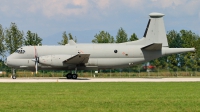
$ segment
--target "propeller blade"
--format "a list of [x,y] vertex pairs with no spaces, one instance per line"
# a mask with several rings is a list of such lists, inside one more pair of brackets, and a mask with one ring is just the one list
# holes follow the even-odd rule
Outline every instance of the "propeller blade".
[[38,68],[39,58],[37,52],[36,46],[34,46],[35,52],[35,59],[32,60],[35,61],[35,69],[37,75]]
[[39,62],[39,58],[38,56],[36,61],[37,61],[38,64]]
[[35,58],[39,57],[38,56],[36,46],[34,46],[35,52]]
[[36,62],[35,58],[34,60],[33,58],[32,61]]
[[38,67],[38,63],[36,62],[35,68],[36,70],[36,75],[37,73]]

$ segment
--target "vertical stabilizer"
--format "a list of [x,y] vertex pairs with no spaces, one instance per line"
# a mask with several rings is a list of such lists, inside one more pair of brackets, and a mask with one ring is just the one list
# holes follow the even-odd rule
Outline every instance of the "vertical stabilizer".
[[147,27],[144,34],[145,43],[148,45],[148,44],[157,43],[162,43],[162,47],[163,46],[167,47],[168,45],[166,34],[164,23],[164,22],[163,18],[164,14],[158,13],[151,13],[149,14],[150,18],[149,21],[147,25]]
[[144,35],[142,39],[135,41],[128,42],[124,43],[130,45],[141,45],[148,46],[154,44],[162,44],[162,47],[168,47],[168,43],[166,35],[165,27],[163,18],[164,14],[160,13],[151,13],[149,14],[150,18],[147,25],[146,29],[144,33]]

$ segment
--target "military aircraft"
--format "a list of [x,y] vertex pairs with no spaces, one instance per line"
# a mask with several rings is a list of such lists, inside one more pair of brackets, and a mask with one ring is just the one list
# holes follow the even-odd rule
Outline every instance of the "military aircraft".
[[[6,65],[14,69],[26,69],[35,71],[40,70],[75,70],[75,73],[71,73],[66,74],[66,79],[77,79],[78,75],[76,73],[77,70],[96,70],[105,69],[122,68],[127,67],[146,62],[164,56],[172,54],[182,53],[186,52],[195,51],[195,48],[169,48],[163,19],[164,14],[160,13],[150,13],[149,16],[150,16],[144,35],[140,40],[122,43],[118,43],[110,44],[112,43],[102,44],[76,44],[73,40],[69,40],[68,44],[61,46],[25,46],[18,49],[14,53],[7,57],[7,59],[5,62]],[[16,78],[14,72],[12,78]]]

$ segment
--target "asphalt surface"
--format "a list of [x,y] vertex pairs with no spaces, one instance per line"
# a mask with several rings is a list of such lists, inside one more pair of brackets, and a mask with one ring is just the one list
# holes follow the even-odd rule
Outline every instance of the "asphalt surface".
[[40,82],[200,82],[200,78],[80,78],[73,80],[74,79],[58,78],[19,78],[15,79],[7,78],[0,78],[0,82],[6,83],[7,82],[15,82],[13,83],[20,82],[18,83],[25,82],[37,82],[35,83]]

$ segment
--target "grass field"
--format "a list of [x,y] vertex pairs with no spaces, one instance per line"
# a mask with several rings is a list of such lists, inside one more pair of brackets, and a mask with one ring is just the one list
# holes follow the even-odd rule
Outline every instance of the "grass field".
[[0,112],[37,112],[41,111],[48,112],[65,112],[69,111],[94,112],[103,112],[110,111],[117,112],[115,111],[122,112],[149,111],[160,111],[165,112],[170,111],[181,111],[179,112],[187,111],[189,112],[200,111],[200,82],[194,82],[164,83],[131,83],[125,82],[115,83],[111,83],[0,83]]

